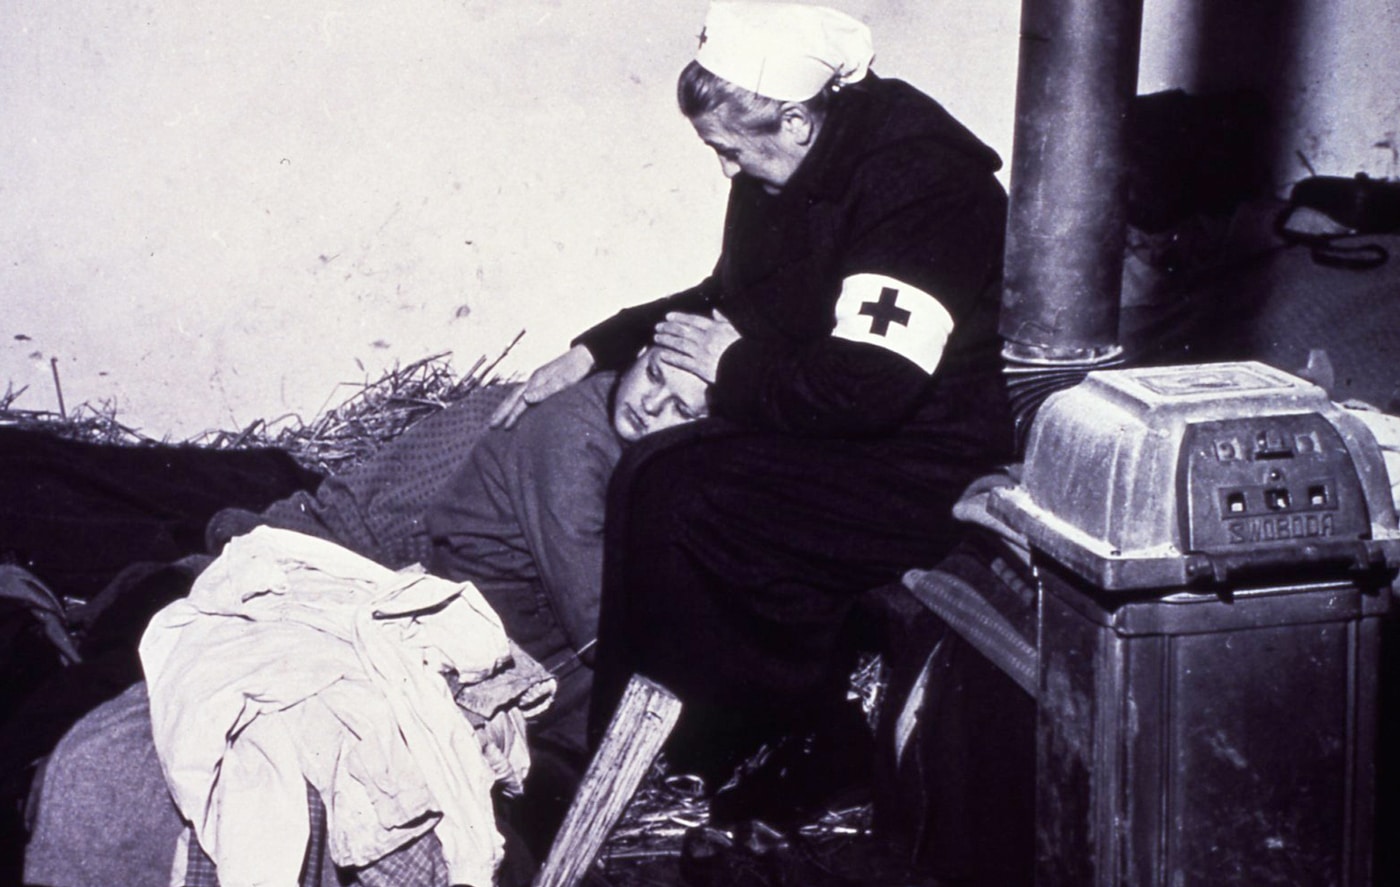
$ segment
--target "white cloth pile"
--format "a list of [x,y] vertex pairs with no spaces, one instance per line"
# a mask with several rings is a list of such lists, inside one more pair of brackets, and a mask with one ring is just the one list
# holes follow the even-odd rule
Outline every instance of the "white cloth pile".
[[260,528],[233,540],[195,583],[188,598],[171,604],[153,618],[139,647],[148,682],[154,741],[172,796],[217,867],[223,887],[296,884],[307,841],[306,783],[313,785],[326,803],[331,857],[339,865],[361,866],[435,828],[454,883],[488,887],[504,848],[495,826],[491,792],[498,779],[517,790],[528,769],[523,718],[548,704],[553,681],[538,682],[493,712],[480,712],[488,722],[480,733],[457,705],[445,676],[467,685],[488,679],[510,665],[512,650],[498,617],[470,583],[451,583],[416,570],[392,571],[329,542],[284,530]]

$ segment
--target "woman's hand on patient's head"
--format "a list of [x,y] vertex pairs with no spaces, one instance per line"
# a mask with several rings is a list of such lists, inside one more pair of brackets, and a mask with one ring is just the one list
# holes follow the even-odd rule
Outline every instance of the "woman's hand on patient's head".
[[668,349],[661,358],[671,365],[694,374],[709,384],[715,383],[719,363],[725,351],[741,337],[738,331],[722,313],[717,310],[710,317],[672,312],[666,315],[666,319],[656,326],[654,341]]

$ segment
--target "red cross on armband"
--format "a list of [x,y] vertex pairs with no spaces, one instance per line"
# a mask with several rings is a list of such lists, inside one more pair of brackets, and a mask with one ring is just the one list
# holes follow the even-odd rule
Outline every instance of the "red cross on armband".
[[886,337],[891,323],[907,326],[911,315],[909,311],[896,307],[898,289],[886,287],[881,290],[879,302],[863,302],[858,313],[872,317],[870,332],[874,335]]
[[937,367],[954,324],[951,315],[935,296],[896,278],[876,273],[860,273],[845,278],[835,308],[834,337],[875,345],[903,356],[931,375]]

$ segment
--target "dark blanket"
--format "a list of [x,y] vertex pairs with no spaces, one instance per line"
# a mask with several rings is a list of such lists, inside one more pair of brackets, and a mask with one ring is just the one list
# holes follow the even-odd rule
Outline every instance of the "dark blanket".
[[34,765],[79,717],[141,678],[135,647],[151,613],[186,593],[199,565],[186,559],[203,555],[205,526],[211,515],[226,506],[260,509],[299,490],[314,488],[322,478],[279,450],[211,450],[182,445],[120,446],[75,442],[42,432],[0,427],[0,563],[14,564],[70,604],[69,616],[83,662],[65,667],[31,613],[13,605],[0,612],[0,665],[4,690],[0,697],[0,883],[18,883],[18,850],[23,844],[21,816]]
[[[136,647],[150,617],[169,602],[187,594],[192,582],[227,539],[264,523],[334,540],[353,550],[395,567],[424,559],[421,514],[438,487],[465,462],[508,386],[486,386],[449,408],[425,417],[363,463],[327,479],[301,469],[282,451],[199,451],[183,448],[147,448],[115,453],[104,447],[55,447],[43,453],[26,453],[30,464],[45,470],[21,472],[0,464],[0,483],[11,485],[27,474],[37,479],[24,494],[43,523],[22,537],[47,555],[33,561],[55,566],[46,576],[73,576],[80,565],[98,589],[71,613],[84,661],[57,669],[8,716],[0,711],[0,884],[17,883],[24,830],[18,813],[33,780],[33,763],[67,740],[52,756],[43,786],[65,785],[70,797],[42,803],[50,822],[65,818],[72,830],[98,832],[84,845],[92,859],[67,865],[74,841],[49,834],[43,855],[46,871],[116,873],[115,856],[155,850],[157,880],[163,880],[173,838],[151,831],[149,823],[173,823],[178,834],[179,818],[168,801],[129,828],[103,825],[110,804],[91,802],[109,787],[85,783],[96,766],[89,759],[113,750],[85,746],[100,730],[88,729],[106,708],[97,708],[142,678]],[[150,473],[108,476],[112,464],[161,452]],[[79,551],[76,563],[66,561],[63,539],[87,538],[101,549],[101,558]],[[141,780],[139,762],[131,760],[120,777]],[[13,502],[0,503],[8,529]],[[0,551],[19,537],[0,536]],[[92,790],[88,796],[71,790],[75,784]],[[60,593],[73,597],[75,585],[67,584]]]
[[61,596],[88,600],[106,586],[122,569],[137,561],[168,562],[204,550],[204,526],[220,508],[239,507],[258,510],[300,489],[313,489],[322,477],[299,466],[288,453],[276,449],[214,450],[185,445],[116,446],[70,441],[46,433],[0,427],[0,559],[23,566]]

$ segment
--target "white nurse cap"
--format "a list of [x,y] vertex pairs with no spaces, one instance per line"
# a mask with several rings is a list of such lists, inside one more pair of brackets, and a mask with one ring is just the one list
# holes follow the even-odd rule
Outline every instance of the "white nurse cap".
[[869,27],[846,14],[825,7],[789,2],[720,2],[711,3],[695,60],[709,72],[744,89],[779,101],[803,101],[817,95],[833,78],[840,86],[863,79],[873,58],[873,43]]

